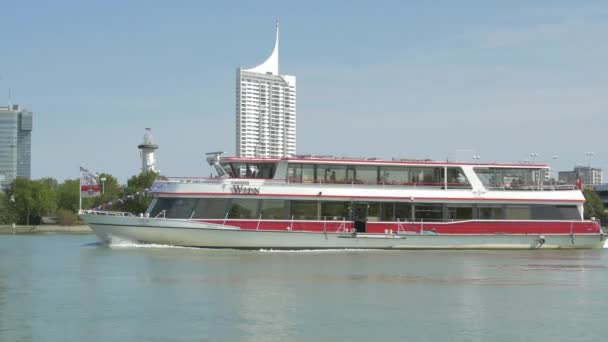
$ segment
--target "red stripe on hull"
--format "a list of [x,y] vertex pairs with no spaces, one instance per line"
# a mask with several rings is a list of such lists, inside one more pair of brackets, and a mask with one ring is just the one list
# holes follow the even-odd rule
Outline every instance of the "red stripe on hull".
[[[500,221],[463,221],[448,223],[401,223],[401,224],[385,222],[368,222],[366,228],[367,233],[383,234],[391,229],[394,233],[398,231],[415,233],[426,232],[433,232],[439,234],[554,234],[587,234],[602,233],[598,222],[536,221],[522,221],[518,222],[510,221],[506,222]],[[311,232],[335,232],[349,230],[354,227],[353,222],[319,221],[295,221],[233,220],[226,220],[224,224],[248,230],[260,230],[283,231],[287,230]],[[206,222],[223,224],[224,220],[200,220]]]

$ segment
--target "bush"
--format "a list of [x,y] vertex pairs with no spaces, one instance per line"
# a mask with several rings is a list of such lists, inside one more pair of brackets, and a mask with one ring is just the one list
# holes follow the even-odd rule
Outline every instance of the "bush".
[[76,214],[73,212],[69,210],[63,209],[59,209],[57,212],[58,221],[59,225],[70,226],[74,225],[78,222],[78,218]]

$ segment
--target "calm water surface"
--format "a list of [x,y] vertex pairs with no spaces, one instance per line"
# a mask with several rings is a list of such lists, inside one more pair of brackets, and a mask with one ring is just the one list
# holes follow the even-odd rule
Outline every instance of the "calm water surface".
[[188,249],[184,248],[98,245],[94,235],[37,235],[33,236],[0,236],[0,341],[334,341],[338,340],[487,341],[602,341],[608,334],[608,250],[564,251],[321,251],[285,252]]

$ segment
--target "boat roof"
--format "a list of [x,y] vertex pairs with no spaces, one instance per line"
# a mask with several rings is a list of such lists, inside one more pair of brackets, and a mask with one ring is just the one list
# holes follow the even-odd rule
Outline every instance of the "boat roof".
[[345,157],[323,156],[294,156],[296,157],[274,158],[229,157],[222,157],[221,162],[263,163],[277,163],[281,161],[286,161],[290,163],[307,163],[324,164],[328,163],[335,164],[379,165],[396,165],[433,166],[460,166],[467,165],[479,167],[519,168],[549,169],[549,165],[543,164],[517,163],[500,163],[460,162],[436,161],[429,159],[399,159],[385,160],[378,158],[357,158]]

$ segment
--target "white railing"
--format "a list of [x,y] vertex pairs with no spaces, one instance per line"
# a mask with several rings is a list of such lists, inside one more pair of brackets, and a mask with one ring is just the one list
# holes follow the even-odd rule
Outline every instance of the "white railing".
[[521,185],[513,186],[504,184],[502,185],[493,185],[495,186],[484,185],[487,190],[498,191],[554,191],[577,190],[575,185],[566,185],[565,184],[559,185],[550,185],[546,184],[540,185]]
[[[407,183],[400,184],[379,182],[377,183],[363,183],[354,181],[342,182],[338,182],[310,181],[310,182],[285,179],[266,179],[244,178],[182,178],[178,177],[159,181],[155,183],[192,184],[231,184],[236,181],[249,182],[259,182],[264,185],[270,185],[288,187],[307,187],[315,185],[321,188],[329,186],[332,187],[347,187],[352,188],[356,187],[360,188],[364,187],[369,188],[391,188],[446,189],[445,185],[441,184]],[[493,191],[555,191],[576,190],[575,185],[556,185],[544,184],[540,185],[536,184],[521,185],[513,186],[505,184],[491,185],[487,184],[483,186],[488,190]],[[471,189],[471,186],[467,184],[457,185],[448,185],[447,190],[464,190]]]

